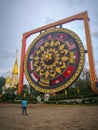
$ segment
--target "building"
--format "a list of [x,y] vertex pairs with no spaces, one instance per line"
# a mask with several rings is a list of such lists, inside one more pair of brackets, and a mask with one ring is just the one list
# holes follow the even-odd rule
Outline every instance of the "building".
[[16,57],[15,61],[12,72],[10,70],[7,74],[5,85],[2,89],[3,90],[2,93],[6,93],[5,92],[8,88],[12,89],[13,88],[17,88],[18,80],[18,50],[16,50]]

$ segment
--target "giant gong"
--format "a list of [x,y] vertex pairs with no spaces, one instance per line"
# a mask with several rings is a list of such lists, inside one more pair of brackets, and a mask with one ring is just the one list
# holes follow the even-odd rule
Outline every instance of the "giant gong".
[[35,89],[44,93],[51,93],[59,91],[64,89],[68,87],[73,83],[74,83],[80,74],[83,68],[85,57],[84,48],[82,42],[76,33],[68,29],[62,28],[52,28],[54,29],[50,29],[42,33],[34,39],[28,48],[26,54],[24,64],[24,69],[26,77],[30,85]]

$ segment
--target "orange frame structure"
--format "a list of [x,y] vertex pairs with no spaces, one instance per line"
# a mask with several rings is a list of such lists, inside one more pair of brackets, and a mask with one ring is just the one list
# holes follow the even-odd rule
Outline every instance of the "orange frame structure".
[[77,20],[83,20],[84,22],[84,24],[86,39],[88,53],[88,57],[90,70],[90,74],[91,82],[92,90],[96,93],[98,93],[98,90],[95,84],[96,79],[97,81],[96,75],[94,60],[93,55],[92,44],[90,34],[90,32],[88,18],[89,20],[87,11],[84,12],[80,13],[75,15],[61,20],[47,25],[36,29],[34,30],[32,30],[23,34],[22,45],[21,55],[20,70],[19,82],[18,89],[18,94],[21,94],[23,89],[24,73],[24,61],[26,50],[26,39],[33,34],[43,31],[44,31],[50,28],[55,27],[60,25],[65,24],[69,22],[71,22]]

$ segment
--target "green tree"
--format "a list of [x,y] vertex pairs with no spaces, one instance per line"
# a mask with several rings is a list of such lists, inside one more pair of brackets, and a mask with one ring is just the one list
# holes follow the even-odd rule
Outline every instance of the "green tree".
[[2,92],[2,88],[5,84],[6,79],[5,78],[1,76],[0,79],[0,95]]

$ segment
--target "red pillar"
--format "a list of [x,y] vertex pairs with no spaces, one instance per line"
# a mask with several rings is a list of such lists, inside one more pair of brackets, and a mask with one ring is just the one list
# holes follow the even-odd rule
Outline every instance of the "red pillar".
[[23,89],[24,75],[24,61],[26,49],[26,38],[23,36],[22,42],[21,55],[20,69],[19,81],[18,88],[18,94],[21,94]]

